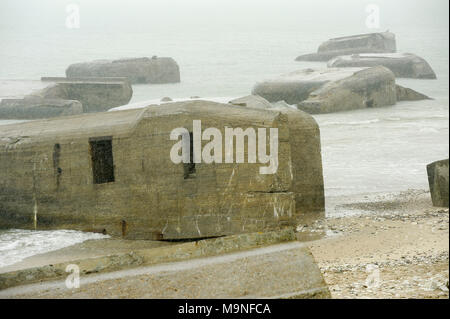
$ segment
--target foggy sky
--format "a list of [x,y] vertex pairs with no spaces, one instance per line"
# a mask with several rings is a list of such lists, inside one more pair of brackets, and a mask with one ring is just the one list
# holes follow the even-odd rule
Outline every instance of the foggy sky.
[[88,29],[121,30],[132,30],[139,31],[158,28],[178,28],[181,32],[184,27],[193,27],[215,29],[231,29],[236,28],[252,30],[263,29],[267,30],[287,27],[292,28],[331,29],[343,26],[355,26],[355,29],[364,25],[367,14],[365,10],[367,4],[377,4],[380,8],[380,29],[388,29],[413,24],[439,28],[448,26],[448,8],[449,4],[447,0],[340,0],[316,0],[312,1],[288,0],[0,0],[0,28],[64,28],[66,15],[65,6],[70,3],[79,4],[81,25]]

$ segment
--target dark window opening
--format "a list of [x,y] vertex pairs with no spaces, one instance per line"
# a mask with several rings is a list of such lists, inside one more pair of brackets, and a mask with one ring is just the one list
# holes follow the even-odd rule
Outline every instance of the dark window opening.
[[194,157],[193,140],[193,134],[191,131],[189,134],[190,147],[189,145],[190,151],[190,159],[189,163],[184,163],[184,179],[192,178],[196,171],[196,169],[194,161]]
[[121,223],[122,233],[122,237],[125,237],[127,233],[127,224],[125,220],[122,220]]
[[91,138],[89,142],[90,144],[90,151],[92,163],[93,176],[93,180],[94,184],[99,184],[113,182],[115,181],[114,172],[114,168],[112,148],[112,142],[111,137],[104,137],[102,138]]
[[374,105],[374,101],[375,100],[371,99],[367,101],[366,102],[366,107],[368,108],[372,108]]
[[56,177],[56,185],[58,189],[60,185],[60,180],[62,172],[62,170],[59,166],[60,163],[61,147],[59,143],[58,143],[54,145],[53,152],[53,165]]

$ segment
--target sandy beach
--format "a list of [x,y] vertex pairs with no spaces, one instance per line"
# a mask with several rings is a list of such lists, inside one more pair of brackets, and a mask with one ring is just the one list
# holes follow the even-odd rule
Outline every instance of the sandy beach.
[[[428,192],[424,190],[410,190],[405,192],[361,197],[365,200],[335,205],[336,210],[346,210],[348,215],[327,218],[299,226],[299,237],[303,234],[327,235],[321,239],[312,240],[305,243],[311,250],[333,298],[448,298],[449,262],[449,209],[432,207]],[[201,292],[195,282],[209,280],[220,272],[232,274],[234,270],[253,263],[248,261],[231,261],[232,254],[217,260],[213,257],[185,261],[183,266],[193,279],[186,282],[181,289],[172,289],[170,283],[165,282],[169,277],[174,287],[178,276],[186,276],[186,274],[175,275],[170,266],[159,275],[155,275],[155,268],[149,269],[142,267],[103,274],[87,275],[88,282],[76,290],[58,286],[54,283],[24,286],[10,289],[10,295],[2,297],[19,298],[171,298],[221,297],[212,292]],[[235,297],[249,297],[235,283],[226,281],[225,288]],[[272,265],[274,256],[261,255],[253,266],[257,268]],[[288,282],[290,272],[278,272],[275,276],[279,282]],[[281,260],[287,257],[286,247],[282,245],[278,252],[274,255]],[[63,250],[47,254],[60,258],[66,252],[71,251],[69,246]],[[254,274],[248,277],[249,283],[258,283],[259,277]],[[117,243],[122,250],[133,248],[132,241],[125,245]],[[97,241],[92,241],[89,245],[92,253],[92,245]],[[42,261],[42,256],[33,260]]]
[[[381,196],[370,201],[345,205],[349,209],[356,209],[366,213],[357,216],[332,218],[315,223],[312,228],[316,230],[327,229],[336,235],[312,242],[310,246],[329,287],[333,298],[448,298],[449,234],[449,210],[432,207],[429,198],[429,193],[425,191],[412,190],[396,194]],[[377,271],[379,274],[377,282]]]

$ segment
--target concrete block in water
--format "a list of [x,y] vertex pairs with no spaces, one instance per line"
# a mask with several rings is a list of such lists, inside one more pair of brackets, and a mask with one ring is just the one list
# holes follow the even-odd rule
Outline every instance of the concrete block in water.
[[380,54],[371,53],[367,54],[358,54],[343,56],[339,56],[329,61],[327,65],[329,67],[364,67],[383,66],[391,70],[396,77],[405,78],[436,79],[436,74],[428,63],[422,58],[416,55],[408,53],[392,53]]
[[395,78],[392,72],[383,67],[376,67],[367,69],[353,68],[335,68],[314,70],[308,69],[298,71],[270,80],[258,83],[254,87],[252,93],[262,96],[271,102],[284,101],[290,104],[296,104],[299,109],[311,114],[333,112],[392,105],[396,104],[396,95]]
[[396,52],[396,45],[395,34],[388,32],[383,32],[379,33],[373,33],[342,37],[330,39],[319,46],[317,53],[314,53],[302,55],[296,58],[297,61],[327,61],[337,56],[361,53],[391,53]]
[[43,81],[52,82],[49,86],[37,92],[33,93],[33,96],[38,96],[44,98],[53,98],[78,100],[83,106],[83,113],[107,111],[111,108],[127,104],[131,99],[133,92],[129,81],[125,78],[69,78],[47,77],[42,79]]
[[68,78],[87,77],[126,77],[132,84],[141,83],[152,83],[156,84],[163,83],[175,83],[180,82],[180,73],[178,64],[173,58],[167,57],[154,57],[150,58],[146,57],[138,58],[133,58],[113,60],[97,60],[89,62],[77,63],[70,65],[66,70],[66,75]]
[[339,68],[317,69],[306,69],[294,72],[257,83],[252,90],[252,94],[258,95],[272,102],[284,101],[290,104],[296,104],[297,108],[310,114],[327,113],[357,109],[380,107],[394,105],[398,101],[412,101],[430,98],[411,89],[402,87],[396,84],[394,74],[388,69],[382,66],[367,68]]
[[3,99],[0,103],[0,119],[37,119],[79,114],[84,111],[80,102],[75,100],[69,100],[50,98],[29,97],[22,99]]

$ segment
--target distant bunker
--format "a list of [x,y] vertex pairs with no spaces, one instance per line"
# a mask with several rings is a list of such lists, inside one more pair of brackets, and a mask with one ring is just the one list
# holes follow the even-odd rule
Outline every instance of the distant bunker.
[[396,43],[395,34],[388,32],[382,32],[380,33],[372,33],[341,37],[331,39],[321,44],[318,49],[317,53],[313,53],[302,55],[296,58],[297,61],[327,61],[337,56],[364,53],[392,53],[396,52]]
[[327,66],[330,67],[364,67],[383,66],[391,70],[396,77],[403,78],[434,79],[436,79],[436,74],[428,63],[422,58],[416,55],[409,53],[387,53],[385,54],[357,54],[345,56],[340,56],[328,61]]
[[393,105],[402,100],[416,100],[429,99],[428,97],[413,90],[396,85],[394,74],[388,69],[381,66],[366,68],[339,68],[317,69],[305,69],[256,83],[251,93],[260,96],[271,102],[285,101],[287,103],[294,105],[299,109],[311,114],[327,113],[366,108],[373,108]]
[[79,77],[126,77],[132,84],[147,83],[153,84],[172,83],[176,83],[180,82],[180,72],[178,64],[173,58],[167,57],[158,57],[154,56],[151,58],[146,57],[138,58],[129,58],[114,60],[97,60],[90,62],[76,63],[69,66],[66,70],[66,75],[68,78]]
[[[86,231],[97,231],[126,238],[164,240],[203,238],[258,231],[275,230],[285,226],[294,226],[307,212],[322,212],[324,208],[324,196],[319,127],[312,117],[300,111],[292,110],[290,114],[282,110],[264,110],[205,101],[188,101],[123,111],[81,115],[0,126],[0,228],[53,229],[72,229]],[[259,167],[267,165],[258,163],[172,163],[170,153],[175,141],[169,139],[173,128],[183,127],[192,132],[194,120],[201,120],[202,126],[218,128],[224,135],[225,128],[278,128],[278,169],[275,174],[260,174]],[[202,147],[209,142],[202,140]]]
[[48,86],[36,91],[32,92],[20,99],[3,99],[0,103],[0,118],[7,119],[38,119],[86,113],[106,111],[110,108],[126,104],[130,101],[133,92],[130,84],[126,78],[76,78],[70,79],[58,77],[42,77],[41,82],[48,82]]
[[433,205],[439,207],[449,207],[449,159],[437,161],[427,165],[427,172],[430,190]]

